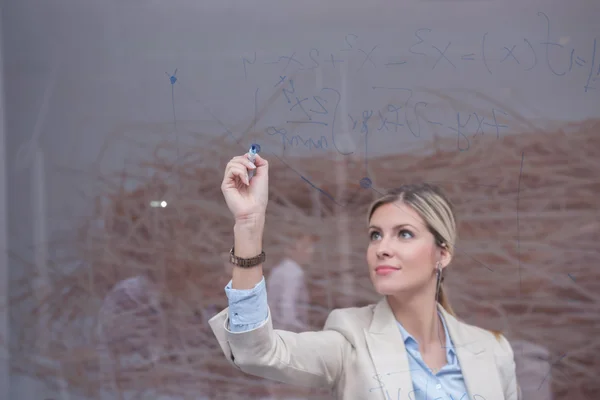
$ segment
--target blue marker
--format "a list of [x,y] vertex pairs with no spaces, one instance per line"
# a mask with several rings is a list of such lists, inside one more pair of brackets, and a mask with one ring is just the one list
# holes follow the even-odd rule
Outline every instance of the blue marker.
[[[255,163],[256,156],[260,151],[260,145],[256,144],[252,144],[250,148],[247,156],[249,160],[253,163]],[[249,180],[253,177],[255,170],[249,170],[248,173]]]

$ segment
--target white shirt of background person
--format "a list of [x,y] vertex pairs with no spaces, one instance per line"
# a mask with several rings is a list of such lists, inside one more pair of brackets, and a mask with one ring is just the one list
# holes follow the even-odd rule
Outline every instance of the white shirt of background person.
[[274,329],[284,329],[297,332],[307,330],[309,325],[308,308],[310,299],[306,282],[306,274],[303,267],[313,262],[316,238],[312,235],[304,234],[293,239],[291,244],[286,249],[285,256],[283,260],[273,268],[266,281],[268,302],[272,316]]

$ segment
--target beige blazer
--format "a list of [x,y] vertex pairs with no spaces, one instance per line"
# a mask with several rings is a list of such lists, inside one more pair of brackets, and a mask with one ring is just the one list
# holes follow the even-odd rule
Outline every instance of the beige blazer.
[[[406,350],[402,336],[388,302],[383,298],[379,303],[360,308],[335,309],[328,315],[323,331],[296,333],[273,329],[270,315],[264,324],[250,332],[234,333],[228,330],[228,308],[210,319],[209,323],[227,359],[237,368],[252,375],[300,386],[328,388],[332,389],[336,399],[351,400],[411,400],[415,399]],[[447,324],[448,330],[456,350],[469,396],[467,400],[521,400],[521,395],[516,379],[514,358],[512,348],[504,336],[499,340],[489,331],[461,322],[438,306]]]

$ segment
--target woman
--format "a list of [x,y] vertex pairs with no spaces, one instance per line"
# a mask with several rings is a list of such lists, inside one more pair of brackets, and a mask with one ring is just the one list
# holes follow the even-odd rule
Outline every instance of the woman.
[[[442,290],[444,271],[452,259],[456,237],[456,225],[451,205],[437,188],[427,185],[404,186],[375,202],[369,210],[368,249],[366,257],[370,276],[376,291],[384,297],[376,304],[365,307],[332,310],[322,331],[297,333],[273,329],[268,307],[261,263],[263,259],[262,239],[268,195],[268,162],[258,155],[252,164],[244,155],[232,159],[226,167],[222,187],[226,202],[235,219],[233,261],[244,266],[235,266],[230,283],[225,287],[230,306],[208,321],[223,351],[233,365],[246,373],[294,385],[331,389],[337,399],[480,400],[520,400],[520,392],[516,379],[513,352],[505,337],[462,322],[455,317]],[[255,170],[255,176],[249,182],[247,170]]]

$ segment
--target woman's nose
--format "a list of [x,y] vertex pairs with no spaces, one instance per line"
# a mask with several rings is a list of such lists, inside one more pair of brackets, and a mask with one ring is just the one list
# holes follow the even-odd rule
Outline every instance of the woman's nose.
[[377,249],[376,254],[378,258],[383,258],[390,257],[391,253],[391,252],[388,245],[382,241]]

